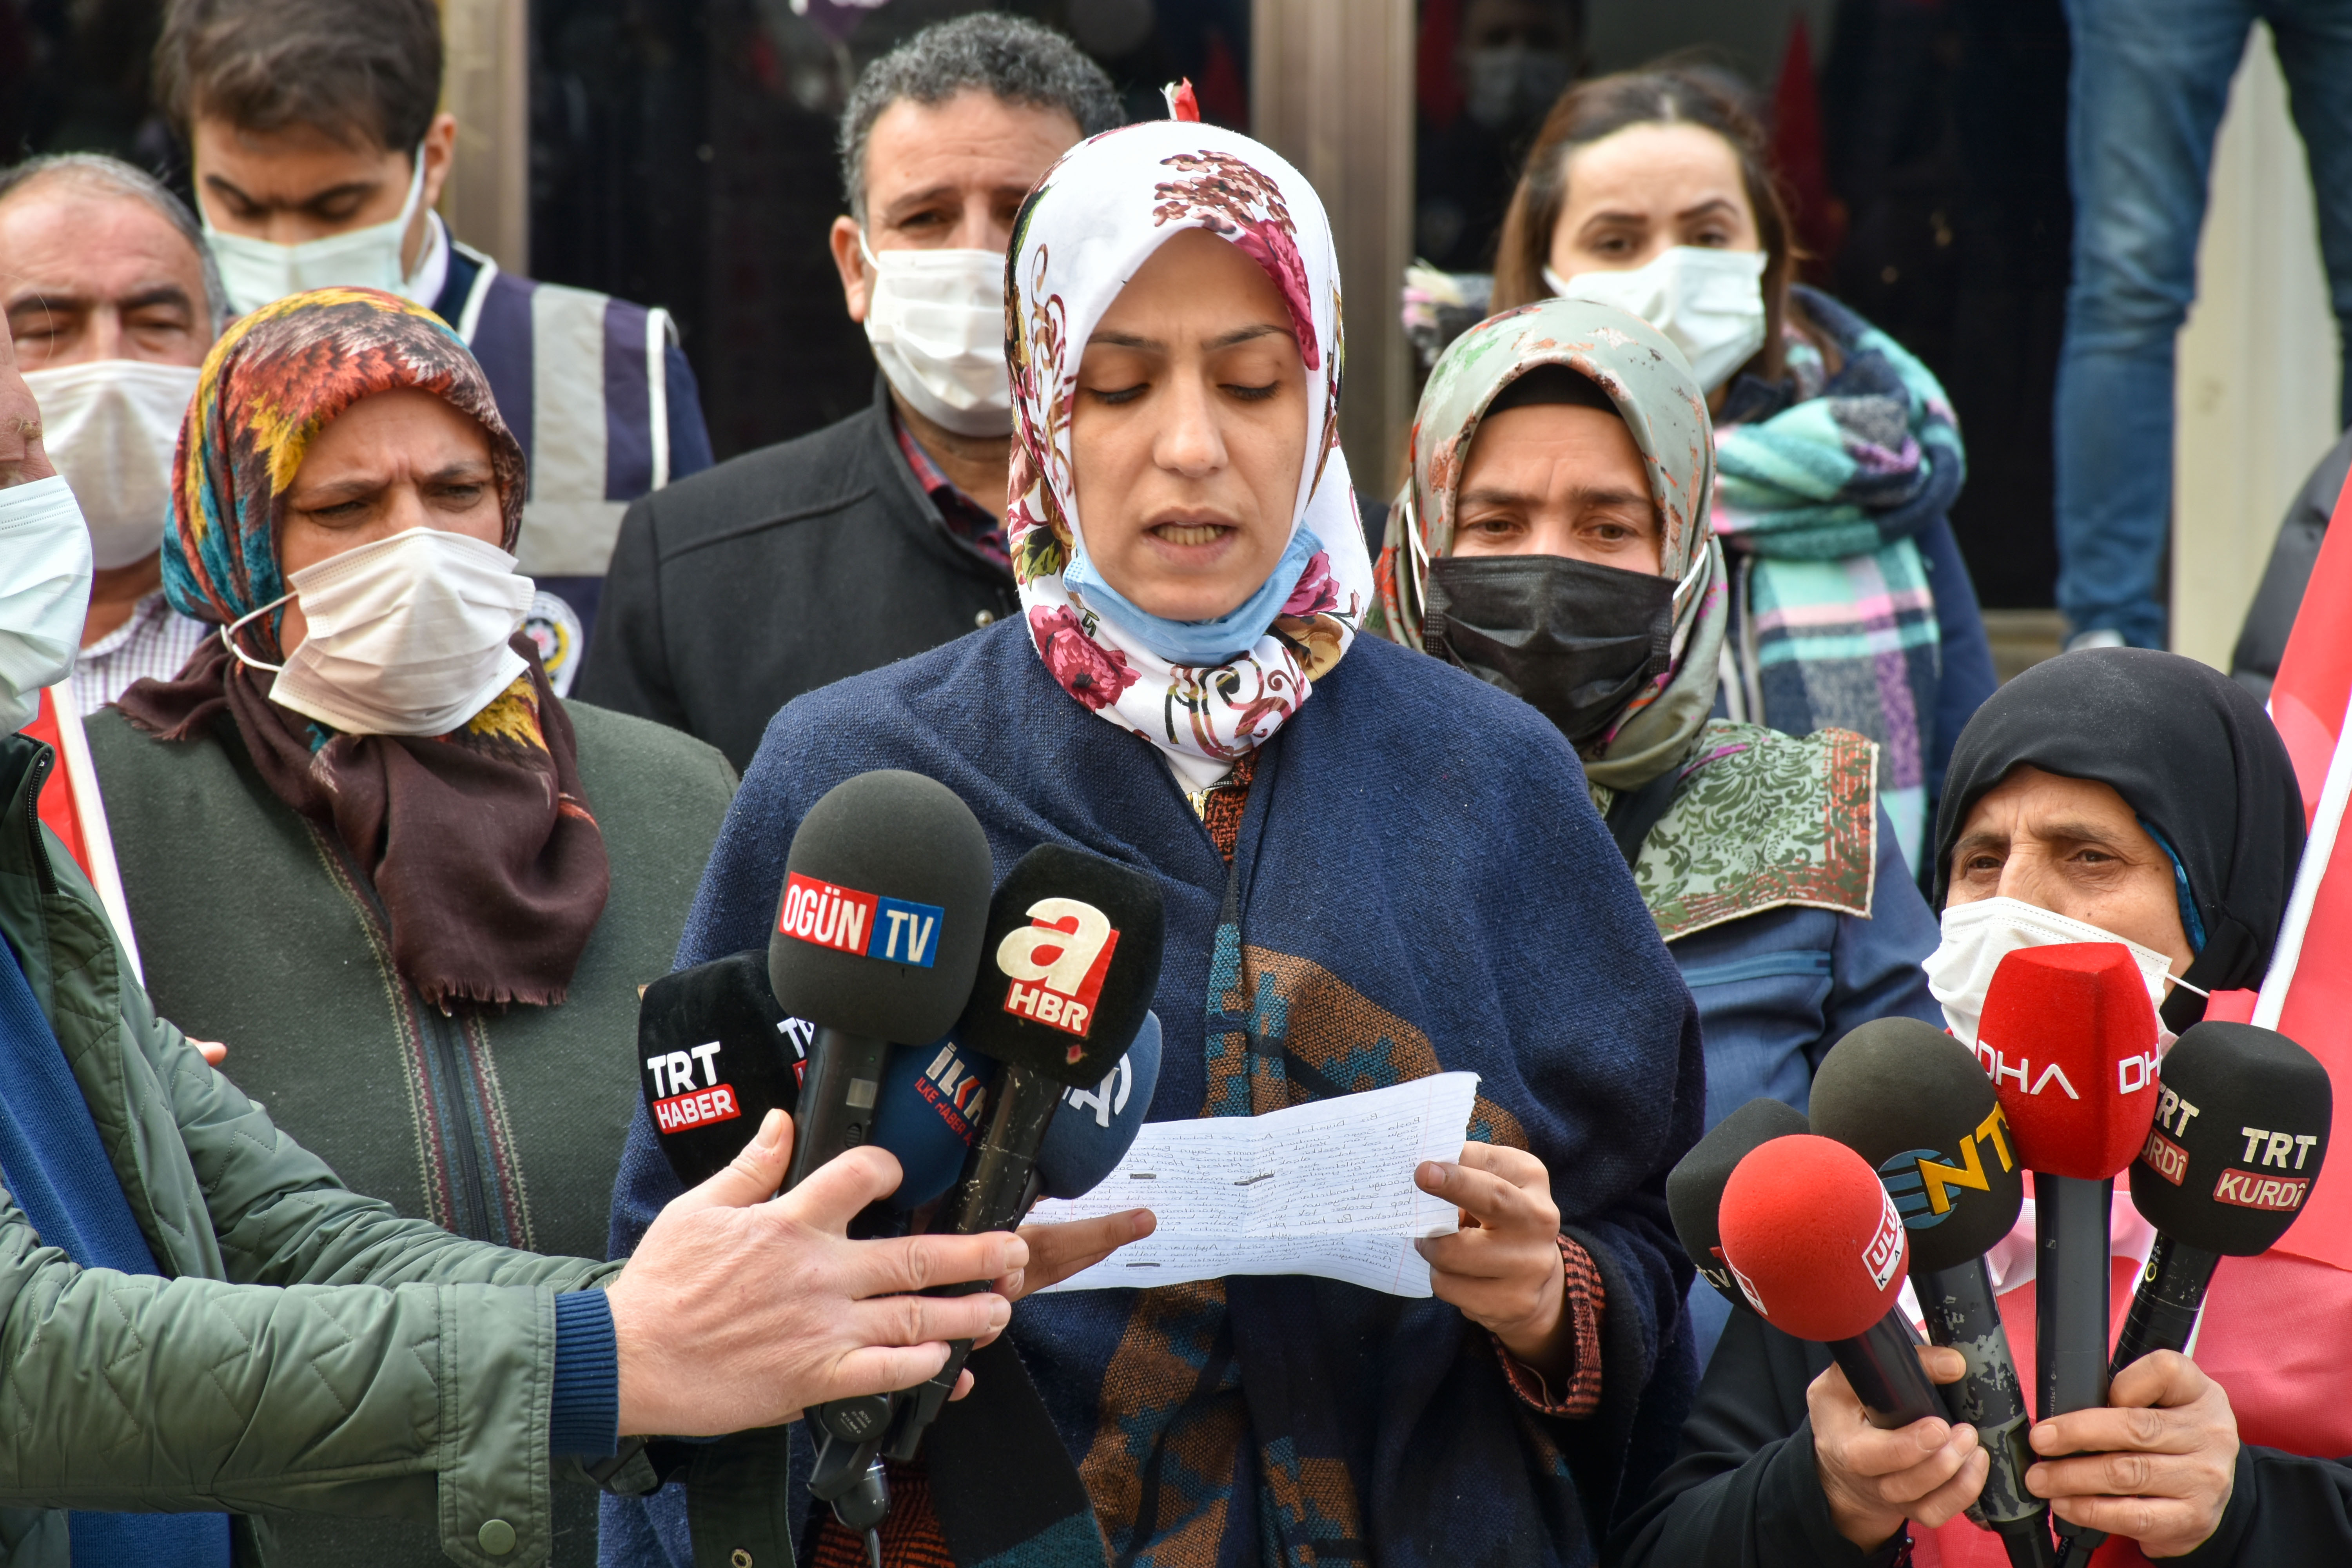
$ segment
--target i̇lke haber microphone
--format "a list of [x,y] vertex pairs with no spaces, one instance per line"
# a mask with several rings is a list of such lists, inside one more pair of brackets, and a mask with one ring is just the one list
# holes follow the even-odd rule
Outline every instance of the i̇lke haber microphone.
[[1759,1096],[1729,1113],[1688,1151],[1668,1174],[1666,1194],[1671,1220],[1681,1244],[1700,1275],[1738,1310],[1753,1310],[1723,1261],[1718,1224],[1722,1193],[1734,1169],[1748,1153],[1772,1139],[1810,1131],[1807,1116],[1780,1100]]
[[789,1188],[850,1147],[870,1141],[888,1045],[932,1042],[949,1032],[969,993],[978,963],[992,868],[985,836],[968,807],[943,785],[909,771],[885,770],[858,774],[828,792],[808,810],[793,839],[768,957],[771,987],[781,1006],[815,1026],[795,1118],[795,1142],[784,1184]]
[[1922,1021],[1894,1016],[1867,1023],[1849,1033],[1826,1055],[1813,1079],[1810,1116],[1813,1131],[1847,1146],[1876,1170],[1906,1227],[1910,1249],[1909,1272],[1932,1342],[1959,1351],[1968,1364],[1965,1377],[1945,1392],[1959,1417],[1976,1427],[1990,1463],[1975,1509],[2000,1539],[2013,1568],[2050,1568],[2056,1561],[2047,1503],[2026,1489],[2022,1477],[2034,1460],[2028,1440],[2032,1420],[1983,1256],[2014,1226],[2022,1204],[2022,1176],[1993,1087],[1968,1047]]
[[2143,979],[2128,950],[2119,943],[2077,943],[2020,950],[2003,957],[1988,989],[1975,1051],[1996,1089],[2021,1161],[2035,1176],[2037,1246],[2037,1415],[2042,1419],[2106,1404],[2108,1380],[2109,1223],[2113,1182],[2145,1145],[2158,1100],[2157,1022]]
[[1794,1134],[1763,1143],[1740,1161],[1725,1187],[1718,1219],[1724,1259],[1748,1304],[1769,1322],[1797,1338],[1826,1343],[1874,1426],[1894,1430],[1927,1417],[1948,1416],[1919,1362],[1909,1321],[1895,1307],[1907,1254],[1906,1233],[1892,1200],[1872,1168],[1845,1145],[1814,1134]]
[[[1117,1092],[1114,1071],[1150,1022],[1164,943],[1164,910],[1159,883],[1147,874],[1082,850],[1048,843],[1033,848],[1010,872],[992,900],[982,964],[956,1033],[971,1048],[1001,1063],[995,1096],[986,1125],[938,1227],[961,1235],[1014,1226],[1047,1183],[1042,1153],[1066,1099]],[[892,1457],[910,1458],[959,1376],[971,1346],[959,1342],[940,1373],[919,1389],[887,1449]],[[1102,1141],[1075,1137],[1076,1149],[1099,1148]],[[1157,1086],[1157,1029],[1150,1076]]]
[[2163,1057],[2154,1127],[2128,1174],[2133,1203],[2158,1233],[2111,1361],[2113,1373],[2157,1350],[2185,1351],[2219,1258],[2257,1256],[2277,1243],[2297,1218],[2322,1168],[2332,1121],[2332,1088],[2326,1069],[2311,1054],[2282,1034],[2246,1024],[2215,1021],[2192,1026]]

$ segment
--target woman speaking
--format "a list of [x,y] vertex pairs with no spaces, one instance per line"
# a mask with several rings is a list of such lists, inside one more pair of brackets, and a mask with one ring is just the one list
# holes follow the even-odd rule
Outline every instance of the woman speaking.
[[[1050,1418],[1048,1451],[1002,1458],[1008,1474],[1075,1469],[1089,1508],[1050,1533],[1077,1556],[1006,1555],[1002,1561],[1201,1563],[1363,1559],[1389,1564],[1585,1563],[1627,1481],[1656,1466],[1694,1375],[1681,1300],[1690,1275],[1665,1226],[1662,1176],[1700,1126],[1700,1049],[1694,1009],[1587,795],[1572,749],[1535,710],[1438,662],[1357,634],[1373,588],[1337,433],[1340,300],[1326,216],[1291,166],[1240,134],[1171,121],[1106,133],[1072,151],[1031,195],[1013,234],[1006,299],[1016,426],[1009,525],[1024,617],[794,701],[772,723],[719,839],[679,957],[688,964],[764,943],[794,826],[826,789],[867,768],[909,768],[944,782],[974,808],[1002,870],[1038,843],[1070,844],[1153,873],[1167,903],[1167,951],[1155,1005],[1167,1032],[1153,1119],[1248,1115],[1453,1069],[1481,1075],[1468,1147],[1418,1176],[1466,1216],[1459,1233],[1426,1244],[1435,1300],[1292,1276],[1031,1298],[1010,1331]],[[977,1561],[962,1503],[976,1478],[932,1470],[924,1508],[903,1485],[885,1547],[891,1562]],[[616,1202],[615,1239],[625,1249],[673,1185],[640,1118]],[[607,1557],[684,1561],[677,1509],[621,1524],[607,1511]],[[814,1561],[852,1544],[820,1521]]]

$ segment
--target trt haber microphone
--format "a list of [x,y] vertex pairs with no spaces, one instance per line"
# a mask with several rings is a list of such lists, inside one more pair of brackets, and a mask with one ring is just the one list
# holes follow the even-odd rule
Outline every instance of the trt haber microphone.
[[1681,1244],[1700,1275],[1738,1310],[1753,1310],[1724,1262],[1718,1223],[1723,1191],[1734,1170],[1747,1154],[1770,1140],[1811,1131],[1806,1115],[1780,1100],[1759,1096],[1729,1113],[1688,1151],[1669,1173],[1666,1188],[1670,1216]]
[[2021,1163],[2035,1174],[2037,1247],[2037,1414],[2041,1419],[2106,1404],[2108,1378],[2109,1223],[2113,1180],[2145,1145],[2158,1101],[2157,1019],[2137,964],[2121,943],[2075,943],[2018,950],[2003,957],[1990,984],[1975,1051],[1997,1091]]
[[1893,1016],[1867,1023],[1850,1032],[1826,1055],[1812,1081],[1810,1119],[1814,1131],[1852,1149],[1874,1169],[1903,1221],[1910,1247],[1909,1274],[1933,1342],[1959,1351],[1969,1368],[1961,1382],[1945,1390],[1957,1415],[1977,1427],[1990,1463],[1977,1510],[2002,1541],[2012,1568],[2050,1568],[2056,1561],[2047,1503],[2026,1489],[2022,1477],[2035,1459],[2028,1441],[2032,1420],[1983,1256],[2014,1226],[2023,1201],[2022,1173],[1991,1083],[1969,1048],[1923,1021]]
[[1947,1413],[1919,1363],[1908,1320],[1893,1307],[1901,1287],[1907,1253],[1906,1233],[1892,1199],[1871,1167],[1843,1144],[1811,1133],[1784,1136],[1761,1144],[1739,1162],[1725,1186],[1718,1218],[1725,1263],[1751,1307],[1769,1322],[1797,1338],[1826,1342],[1873,1425],[1891,1430]]
[[2134,1204],[2158,1233],[2110,1363],[2114,1373],[2156,1350],[2185,1351],[2219,1258],[2255,1256],[2275,1245],[2297,1218],[2321,1171],[2332,1122],[2332,1084],[2319,1060],[2284,1035],[2247,1024],[2203,1021],[2188,1029],[2163,1057],[2154,1124],[2128,1177]]
[[787,1012],[816,1026],[802,1086],[787,1188],[848,1148],[871,1140],[888,1045],[935,1041],[949,1032],[968,994],[979,960],[992,866],[985,836],[968,807],[945,786],[910,771],[881,770],[856,775],[830,791],[810,808],[793,837],[767,960],[773,994]]

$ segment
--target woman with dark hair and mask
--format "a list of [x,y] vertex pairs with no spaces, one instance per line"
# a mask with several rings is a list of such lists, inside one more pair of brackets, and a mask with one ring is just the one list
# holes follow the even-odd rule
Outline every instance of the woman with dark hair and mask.
[[[1253,1115],[1456,1069],[1481,1075],[1461,1158],[1423,1164],[1415,1179],[1465,1214],[1458,1232],[1423,1242],[1433,1295],[1420,1299],[1297,1275],[1028,1297],[1008,1331],[1034,1386],[1034,1417],[952,1436],[953,1408],[929,1436],[927,1470],[896,1477],[886,1563],[1476,1563],[1518,1568],[1591,1562],[1616,1502],[1662,1464],[1693,1375],[1682,1303],[1690,1270],[1666,1229],[1663,1174],[1699,1134],[1701,1069],[1696,1016],[1554,727],[1518,700],[1358,630],[1374,587],[1335,421],[1341,353],[1339,279],[1323,205],[1289,164],[1238,132],[1173,120],[1129,127],[1083,142],[1043,178],[1016,222],[1006,273],[1015,427],[1009,526],[1024,616],[793,701],[772,722],[714,854],[679,960],[688,964],[767,942],[793,828],[827,789],[867,768],[905,767],[942,781],[974,809],[1003,872],[1037,844],[1075,845],[1150,872],[1163,891],[1167,939],[1155,1005],[1166,1033],[1151,1120]],[[854,1564],[863,1549],[794,1483],[810,1456],[783,1435],[737,1470],[759,1516],[806,1529],[799,1561]],[[712,1502],[667,1495],[607,1510],[608,1562],[704,1561]],[[626,1252],[676,1183],[640,1117],[615,1202],[615,1246]],[[785,1547],[741,1542],[746,1558],[789,1562]]]
[[[2184,1031],[2204,1016],[2205,993],[2254,987],[2267,968],[2303,847],[2302,807],[2288,755],[2257,700],[2210,667],[2166,652],[2082,650],[2037,666],[1996,692],[1960,735],[1937,823],[1937,891],[1944,934],[1927,968],[1953,1034],[1972,1040],[1991,973],[2006,952],[2056,942],[2121,942],[2140,960],[2165,1032]],[[2161,1559],[2201,1565],[2310,1563],[2352,1560],[2352,1467],[2330,1457],[2352,1453],[2352,1403],[2345,1399],[2341,1329],[2352,1316],[2352,1273],[2275,1249],[2256,1258],[2223,1258],[2210,1288],[2190,1358],[2161,1351],[2116,1376],[2108,1405],[2037,1424],[2026,1484],[2063,1519],[2122,1538],[2101,1552],[2101,1564]],[[1970,1428],[1931,1420],[1889,1433],[1871,1427],[1825,1348],[1797,1342],[1742,1312],[1710,1365],[1676,1461],[1612,1545],[1623,1563],[1858,1564],[1897,1561],[1913,1525],[1915,1563],[1998,1568],[2007,1561],[1997,1538],[1956,1516],[1974,1500],[1985,1470]],[[2115,1251],[2144,1257],[2148,1229],[2118,1193]],[[2033,1342],[2031,1299],[2011,1292],[2001,1301],[2011,1342]],[[2031,1213],[1996,1255],[2032,1256]],[[1960,1373],[1956,1352],[1922,1352],[1943,1382]]]
[[[161,1013],[231,1050],[225,1071],[352,1185],[461,1236],[528,1250],[599,1256],[614,1173],[639,1094],[635,1049],[637,988],[667,970],[698,875],[731,795],[732,773],[718,752],[673,730],[555,698],[521,617],[534,589],[513,567],[526,482],[523,458],[464,342],[425,309],[372,289],[331,289],[293,296],[243,317],[208,353],[179,447],[163,574],[173,605],[213,628],[175,679],[138,681],[87,724],[147,988]],[[436,1531],[409,1521],[310,1517],[273,1524],[283,1549],[306,1563],[437,1563]],[[594,1500],[571,1488],[558,1492],[570,1563],[591,1555]]]
[[[1433,371],[1412,428],[1412,478],[1389,520],[1375,625],[1394,640],[1444,658],[1538,707],[1576,750],[1588,788],[1698,1005],[1706,1059],[1708,1125],[1759,1095],[1806,1108],[1813,1067],[1850,1027],[1892,1013],[1938,1021],[1918,964],[1935,944],[1935,928],[1876,796],[1876,746],[1836,728],[1799,738],[1713,717],[1727,617],[1723,552],[1703,524],[1714,459],[1704,399],[1680,353],[1649,325],[1611,306],[1557,299],[1497,315],[1455,342]],[[1703,1284],[1689,1301],[1704,1361],[1728,1309]]]
[[1612,303],[1648,321],[1684,351],[1712,415],[1717,452],[1712,526],[1727,550],[1728,622],[1720,657],[1725,712],[1793,735],[1842,727],[1878,743],[1879,794],[1907,863],[1918,869],[1953,738],[1996,683],[1981,616],[1947,517],[1964,479],[1964,450],[1952,411],[1936,377],[1906,349],[1823,293],[1793,282],[1798,256],[1787,215],[1770,178],[1764,132],[1726,82],[1704,68],[1671,65],[1582,81],[1559,100],[1538,133],[1501,232],[1491,309],[1500,310],[1553,295]]

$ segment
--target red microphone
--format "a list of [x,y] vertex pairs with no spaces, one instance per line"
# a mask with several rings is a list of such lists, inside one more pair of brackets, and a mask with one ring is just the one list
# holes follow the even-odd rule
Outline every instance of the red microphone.
[[1723,1258],[1749,1304],[1769,1322],[1797,1338],[1827,1343],[1874,1426],[1892,1430],[1929,1416],[1949,1418],[1915,1353],[1920,1342],[1905,1316],[1893,1309],[1905,1275],[1908,1247],[1905,1226],[1877,1173],[1853,1151],[1830,1139],[1808,1133],[1783,1136],[1760,1144],[1739,1162],[1724,1188],[1718,1219]]
[[[2158,1097],[2158,1022],[2141,973],[2128,949],[2119,943],[2075,943],[2019,950],[2002,959],[1989,987],[1975,1050],[1993,1081],[2022,1165],[2034,1173],[2037,1238],[2037,1412],[2042,1420],[2108,1403],[2110,1321],[2109,1220],[2114,1181],[2147,1143]],[[2061,1537],[2078,1536],[2082,1528],[2059,1522]]]

